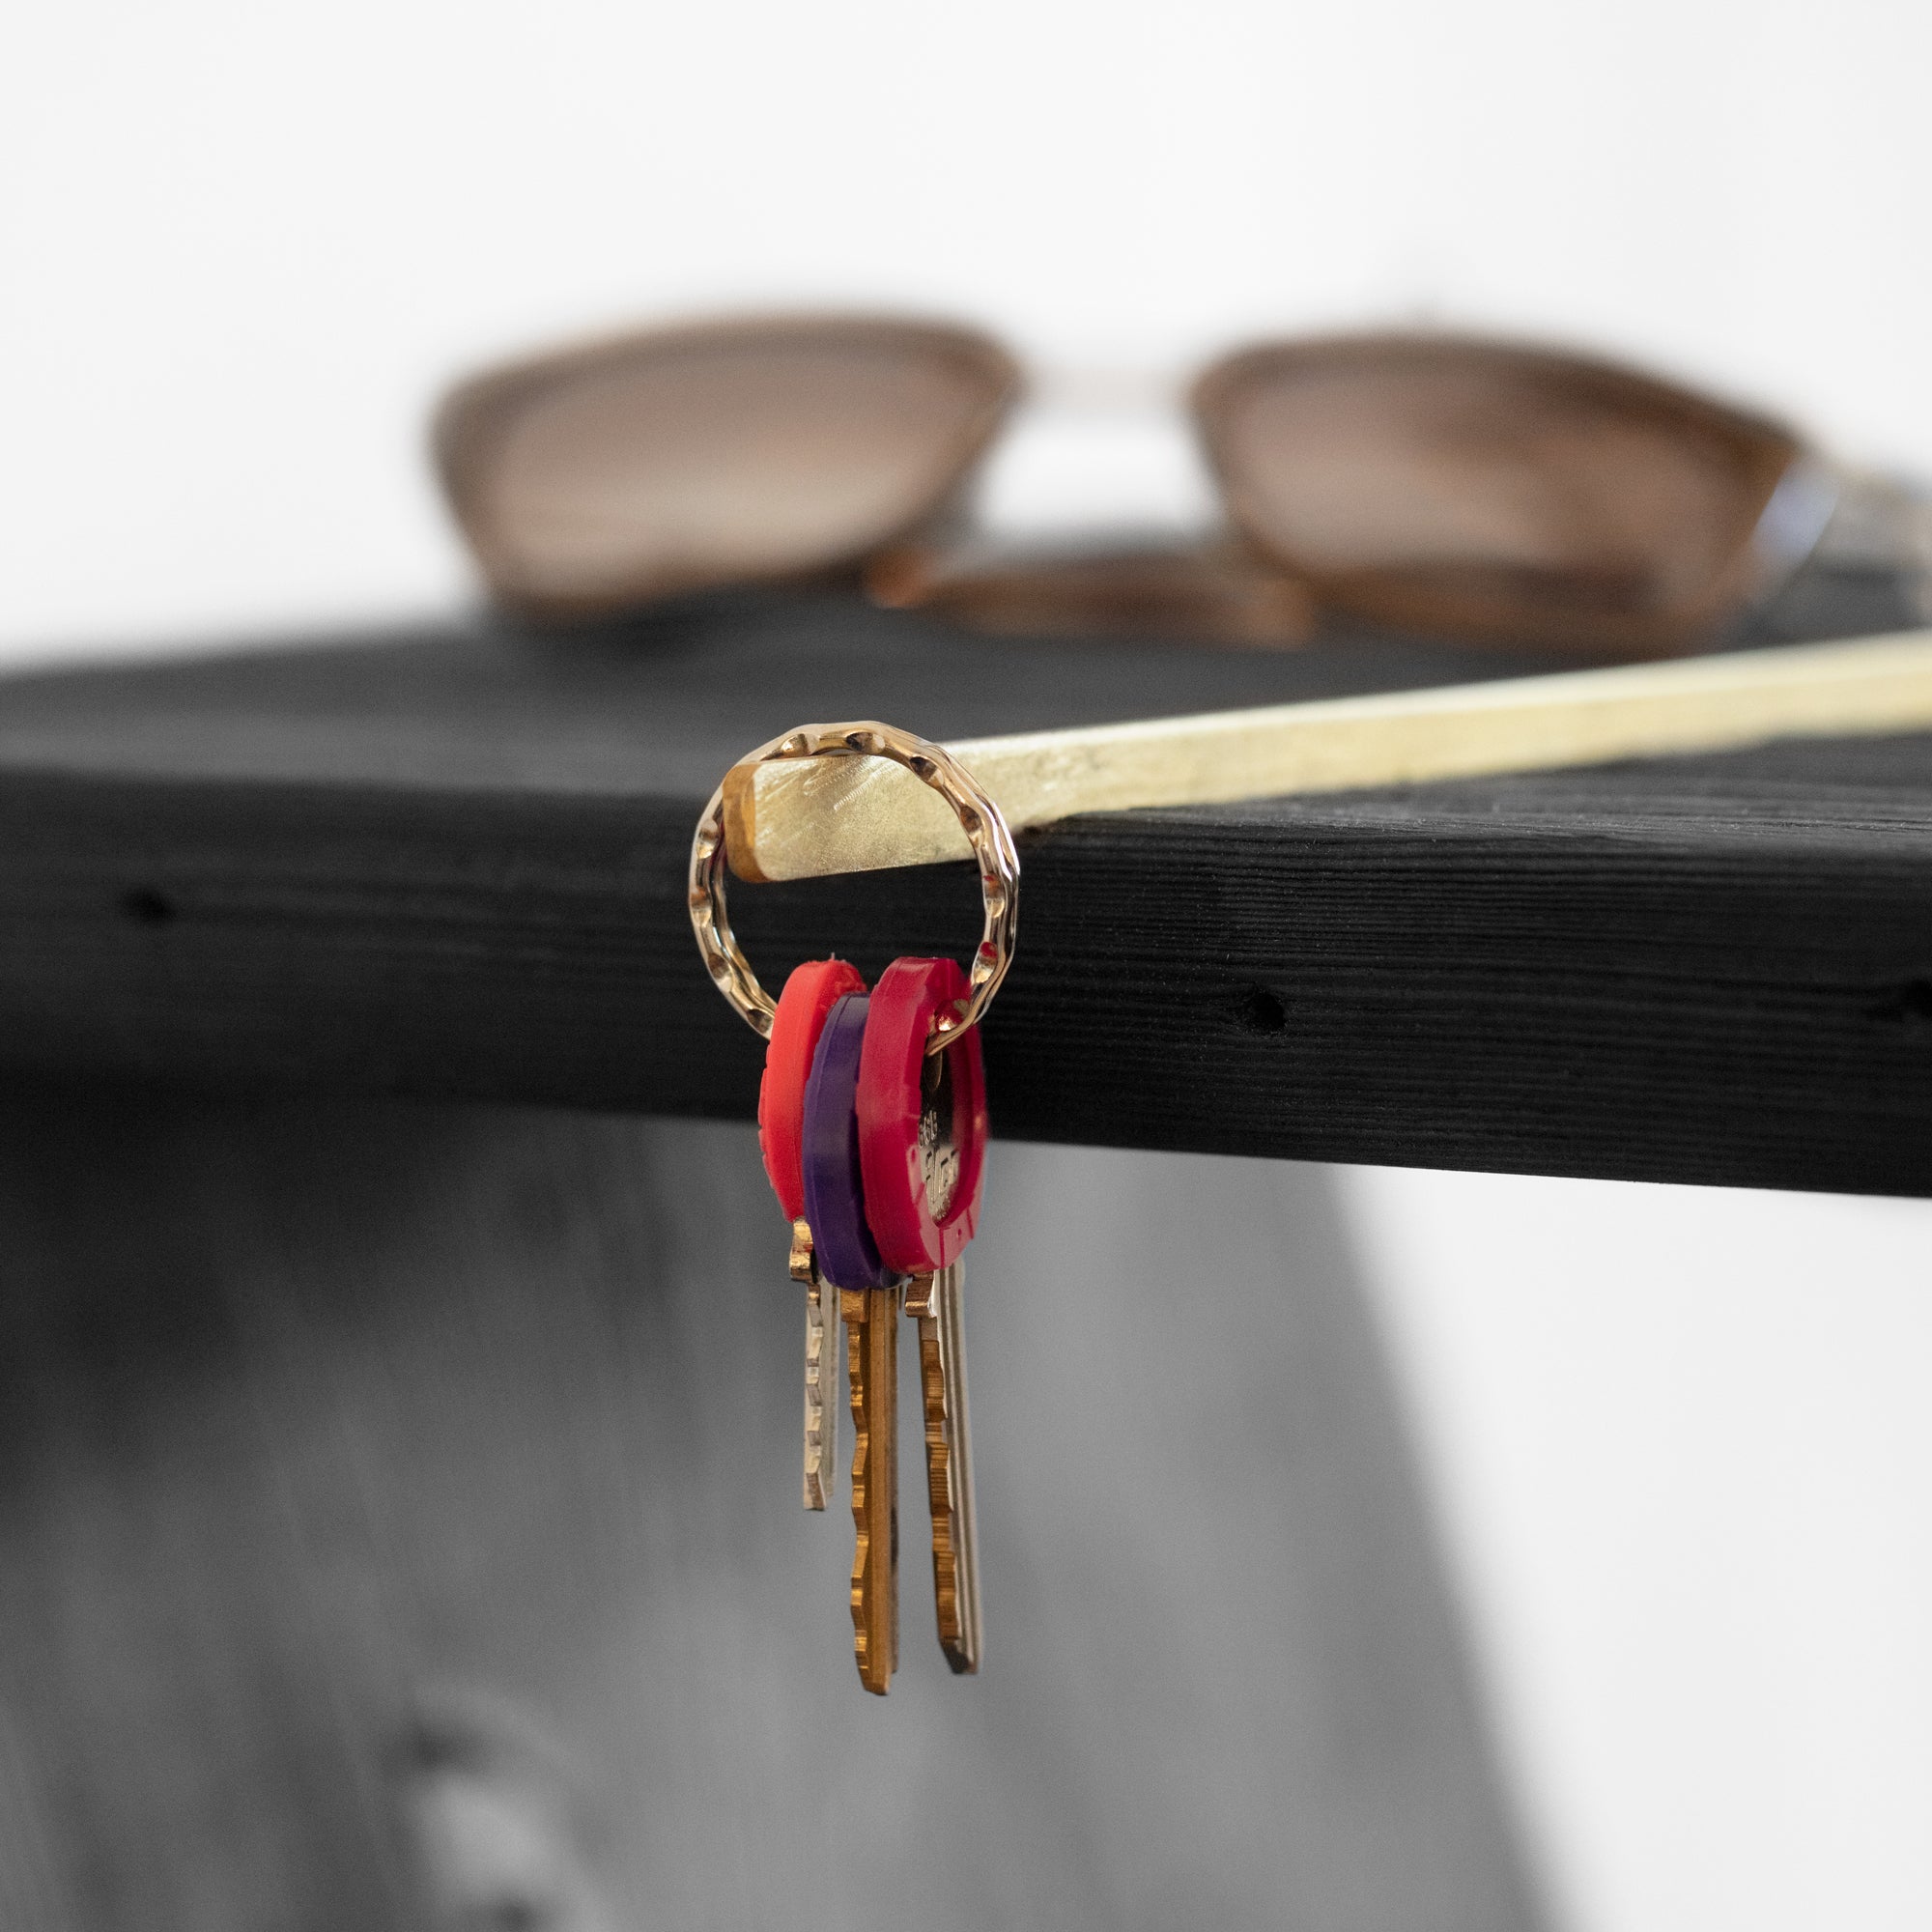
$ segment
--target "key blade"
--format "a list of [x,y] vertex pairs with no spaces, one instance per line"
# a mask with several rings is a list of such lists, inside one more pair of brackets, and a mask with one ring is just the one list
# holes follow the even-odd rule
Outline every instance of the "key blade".
[[957,1263],[931,1275],[916,1278],[906,1305],[918,1321],[934,1587],[939,1643],[954,1674],[977,1674],[982,1653],[975,1507],[961,1310],[962,1270]]
[[897,1661],[898,1628],[896,1578],[897,1544],[896,1407],[898,1289],[840,1291],[840,1310],[845,1326],[850,1398],[855,1435],[852,1463],[851,1502],[856,1533],[850,1598],[855,1634],[855,1656],[862,1685],[880,1696],[888,1692]]
[[957,1516],[958,1599],[961,1608],[960,1662],[953,1666],[966,1675],[978,1672],[982,1652],[982,1628],[978,1553],[976,1500],[963,1322],[963,1265],[956,1262],[944,1272],[947,1282],[940,1321],[949,1413],[953,1431],[954,1497]]

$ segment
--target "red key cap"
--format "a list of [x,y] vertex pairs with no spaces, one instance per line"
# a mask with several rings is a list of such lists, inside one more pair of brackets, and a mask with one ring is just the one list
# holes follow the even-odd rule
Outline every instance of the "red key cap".
[[968,997],[968,977],[952,958],[900,958],[888,968],[872,991],[861,1063],[857,1111],[867,1218],[885,1264],[906,1274],[927,1274],[956,1262],[977,1226],[987,1135],[983,1059],[977,1026],[956,1035],[937,1056],[925,1053],[935,1017]]
[[802,1156],[805,1093],[818,1040],[833,1005],[842,995],[867,990],[864,979],[849,962],[831,959],[803,963],[790,974],[779,1001],[769,1039],[758,1105],[759,1141],[766,1172],[787,1221],[798,1222],[805,1214]]

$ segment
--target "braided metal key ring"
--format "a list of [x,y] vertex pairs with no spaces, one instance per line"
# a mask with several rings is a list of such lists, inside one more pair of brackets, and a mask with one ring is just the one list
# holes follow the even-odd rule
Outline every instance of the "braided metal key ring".
[[762,763],[823,756],[878,756],[899,764],[940,795],[954,811],[978,860],[984,914],[983,931],[968,974],[969,997],[937,1022],[925,1049],[930,1055],[982,1017],[1009,970],[1016,942],[1019,860],[1010,831],[999,807],[967,769],[941,746],[879,722],[861,722],[799,726],[741,758],[710,800],[696,827],[690,855],[688,903],[693,928],[707,970],[720,992],[761,1037],[770,1037],[777,1003],[759,982],[731,929],[726,903],[726,791],[733,777]]

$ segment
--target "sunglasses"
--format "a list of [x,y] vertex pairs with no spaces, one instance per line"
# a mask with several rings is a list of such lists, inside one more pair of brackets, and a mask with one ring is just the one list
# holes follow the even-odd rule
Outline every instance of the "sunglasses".
[[857,583],[882,605],[927,610],[972,627],[1019,635],[1131,633],[1266,645],[1300,643],[1328,616],[1485,643],[1649,656],[1706,646],[1834,543],[1842,560],[1932,583],[1932,507],[1897,486],[1835,467],[1781,425],[1644,373],[1571,354],[1453,335],[1362,334],[1261,344],[1215,360],[1191,385],[1190,412],[1226,515],[1223,528],[1197,539],[1058,548],[996,543],[973,531],[965,505],[976,469],[1023,395],[1021,368],[995,340],[963,327],[881,317],[752,318],[658,329],[521,362],[465,382],[444,399],[434,424],[434,452],[452,509],[497,599],[538,620],[590,617],[725,584]]

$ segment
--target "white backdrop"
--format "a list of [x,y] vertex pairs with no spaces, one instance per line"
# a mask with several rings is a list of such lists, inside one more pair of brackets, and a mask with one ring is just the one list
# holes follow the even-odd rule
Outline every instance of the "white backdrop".
[[[424,400],[453,369],[547,335],[671,308],[781,299],[885,300],[977,315],[1051,363],[1171,368],[1249,330],[1415,314],[1566,334],[1632,353],[1786,408],[1853,450],[1932,470],[1932,275],[1923,247],[1932,12],[1901,1],[1640,0],[1610,10],[1507,0],[1378,0],[1349,6],[991,0],[972,10],[862,1],[692,7],[349,0],[320,6],[68,4],[10,13],[0,56],[0,642],[14,661],[442,607],[469,592],[417,454]],[[1917,1382],[1932,1352],[1932,1212],[1922,1206],[1377,1172],[1348,1181],[1445,1508],[1516,1777],[1562,1911],[1583,1932],[1915,1926],[1932,1922],[1931,1420]],[[1132,461],[1087,462],[1116,495],[1170,505],[1189,489],[1174,440],[1141,423]],[[1079,466],[1019,447],[998,488],[1014,515],[1082,488]]]

